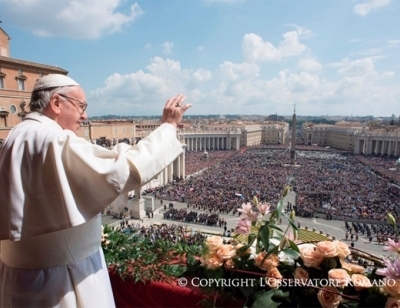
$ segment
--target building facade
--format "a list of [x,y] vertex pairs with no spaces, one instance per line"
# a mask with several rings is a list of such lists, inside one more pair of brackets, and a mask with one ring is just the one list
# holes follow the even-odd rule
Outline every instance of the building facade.
[[0,139],[5,139],[11,129],[16,125],[21,122],[22,118],[27,114],[30,101],[30,96],[34,85],[37,79],[44,75],[54,73],[67,75],[69,71],[54,66],[16,59],[10,57],[10,47],[9,42],[11,38],[0,26]]
[[344,122],[339,122],[334,125],[328,124],[322,124],[304,123],[302,126],[302,135],[305,143],[309,145],[328,146],[338,149],[341,149],[347,151],[353,151],[355,144],[355,137],[363,128],[360,123]]
[[305,123],[302,126],[302,136],[305,143],[311,145],[326,146],[351,152],[355,154],[378,155],[386,155],[396,157],[400,156],[400,127],[393,125],[382,128],[377,128],[356,122],[345,122],[341,121],[334,125]]

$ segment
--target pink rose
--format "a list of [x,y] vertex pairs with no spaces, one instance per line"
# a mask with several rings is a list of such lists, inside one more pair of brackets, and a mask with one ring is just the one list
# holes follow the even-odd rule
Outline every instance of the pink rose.
[[334,242],[330,241],[323,241],[316,244],[316,251],[321,255],[324,257],[333,257],[337,256],[337,250],[336,245]]
[[[205,256],[204,260],[204,264],[207,268],[214,269],[221,267],[223,264],[223,259],[222,261],[216,253],[213,253],[210,255]],[[203,262],[202,263],[203,265]]]
[[279,264],[279,259],[277,255],[271,254],[262,262],[266,254],[266,252],[265,251],[257,254],[255,258],[255,265],[262,269],[263,270],[268,270],[272,267],[277,267]]
[[347,244],[340,241],[334,241],[333,243],[336,245],[337,255],[340,259],[343,259],[347,257],[351,253],[349,248]]
[[231,259],[229,259],[225,261],[224,266],[225,268],[229,269],[233,269],[235,266],[235,264],[233,260]]
[[384,284],[382,288],[382,291],[392,297],[400,297],[400,279],[384,279]]
[[334,286],[342,288],[346,286],[347,286],[350,281],[351,280],[349,275],[346,270],[342,269],[331,269],[328,273],[328,277],[330,281],[334,284]]
[[352,284],[354,287],[356,291],[360,291],[365,288],[368,288],[372,287],[371,281],[365,275],[357,274],[353,274],[351,277]]
[[235,257],[235,250],[233,245],[227,244],[229,245],[224,245],[220,246],[220,247],[216,252],[219,258],[223,260],[231,259],[234,255]]
[[219,236],[211,236],[206,239],[206,243],[210,251],[211,252],[215,251],[220,248],[223,244],[223,238]]
[[340,303],[342,298],[339,294],[338,290],[334,287],[328,286],[318,292],[317,296],[322,308],[334,308],[338,307]]
[[304,269],[300,267],[297,267],[294,272],[294,279],[302,281],[300,282],[304,284],[308,281],[309,277],[309,273]]
[[278,267],[272,267],[267,271],[265,281],[266,279],[266,284],[272,288],[278,288],[280,285],[282,281],[283,276],[282,276],[277,268]]
[[354,264],[346,262],[343,260],[341,260],[341,264],[342,268],[343,268],[350,272],[354,274],[364,274],[365,272],[365,268],[361,266]]
[[315,245],[311,244],[305,244],[299,246],[300,254],[305,266],[309,267],[318,268],[324,257],[318,252],[315,249]]

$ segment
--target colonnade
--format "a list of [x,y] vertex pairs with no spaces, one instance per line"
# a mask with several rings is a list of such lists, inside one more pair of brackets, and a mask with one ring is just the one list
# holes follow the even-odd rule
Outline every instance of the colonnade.
[[354,152],[356,154],[364,154],[369,155],[373,154],[378,155],[391,155],[395,157],[399,156],[400,150],[400,136],[392,136],[388,137],[382,136],[359,136],[356,142]]
[[185,136],[184,139],[188,151],[194,151],[217,150],[239,150],[240,146],[240,141],[239,137],[235,136],[234,137],[227,135],[229,136]]
[[185,152],[184,152],[178,156],[175,160],[160,173],[158,177],[160,182],[160,186],[173,181],[176,177],[181,178],[179,177],[185,178]]

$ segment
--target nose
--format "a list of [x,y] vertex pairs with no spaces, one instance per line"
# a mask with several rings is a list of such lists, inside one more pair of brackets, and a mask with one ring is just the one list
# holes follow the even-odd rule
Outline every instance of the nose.
[[81,119],[86,120],[88,119],[87,113],[86,109],[81,115]]

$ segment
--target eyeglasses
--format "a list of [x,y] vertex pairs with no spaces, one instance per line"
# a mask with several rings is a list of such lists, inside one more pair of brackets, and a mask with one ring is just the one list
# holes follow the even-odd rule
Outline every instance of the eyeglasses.
[[[81,109],[80,114],[83,114],[88,106],[88,103],[84,102],[74,98],[67,96],[63,94],[57,93],[60,96],[65,98],[74,105],[78,110],[79,107],[80,111]],[[71,100],[74,101],[78,102],[79,104],[78,106],[75,104],[71,102]]]

